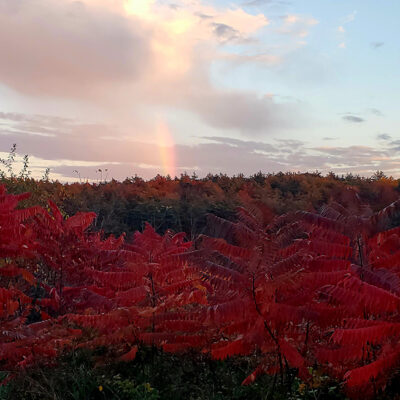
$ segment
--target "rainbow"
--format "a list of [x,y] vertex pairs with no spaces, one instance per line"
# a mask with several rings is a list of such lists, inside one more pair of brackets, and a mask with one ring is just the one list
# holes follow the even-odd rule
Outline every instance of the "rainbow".
[[162,167],[163,175],[170,175],[173,179],[176,175],[176,163],[175,146],[174,139],[166,122],[161,120],[157,125],[157,130],[156,128],[157,136],[157,141]]

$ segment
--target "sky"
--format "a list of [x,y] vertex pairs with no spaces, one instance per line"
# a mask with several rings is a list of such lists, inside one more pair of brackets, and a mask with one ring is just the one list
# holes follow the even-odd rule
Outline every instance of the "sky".
[[232,2],[224,0],[0,0],[0,157],[5,158],[12,145],[17,144],[18,161],[25,154],[29,154],[31,175],[39,178],[50,167],[50,178],[62,181],[123,179],[137,175],[149,180],[157,174],[177,176],[185,172],[203,177],[209,173],[244,174],[248,176],[258,172],[314,171],[371,175],[379,169],[394,177],[400,177],[400,49],[399,0],[247,0]]

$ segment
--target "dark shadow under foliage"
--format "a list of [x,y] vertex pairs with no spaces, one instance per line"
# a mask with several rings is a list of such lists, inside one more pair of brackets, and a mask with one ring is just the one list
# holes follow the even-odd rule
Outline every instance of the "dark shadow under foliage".
[[287,382],[281,383],[279,377],[262,376],[251,386],[241,386],[241,382],[255,368],[254,359],[243,357],[233,357],[223,361],[217,361],[198,354],[167,354],[155,348],[142,347],[133,362],[94,368],[95,354],[81,351],[65,356],[55,367],[36,367],[0,389],[0,400],[153,400],[226,400],[230,399],[243,400],[332,400],[345,398],[338,385],[322,377],[316,379],[314,388],[307,388],[293,375]]

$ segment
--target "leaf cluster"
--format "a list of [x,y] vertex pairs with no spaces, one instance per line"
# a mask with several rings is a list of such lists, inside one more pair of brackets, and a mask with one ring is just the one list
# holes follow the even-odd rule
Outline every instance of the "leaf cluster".
[[[242,194],[246,207],[238,207],[236,223],[210,214],[208,236],[202,235],[193,243],[185,240],[185,234],[167,230],[162,236],[148,223],[128,241],[123,235],[117,238],[88,230],[97,216],[90,212],[80,212],[67,218],[51,200],[46,209],[38,206],[20,209],[17,203],[27,199],[28,194],[10,195],[0,185],[0,320],[2,327],[0,338],[1,368],[10,372],[4,384],[26,368],[40,364],[52,367],[63,354],[80,349],[95,350],[95,365],[105,365],[111,362],[130,363],[137,358],[143,344],[174,354],[209,354],[214,360],[223,360],[233,356],[247,356],[254,362],[254,368],[241,383],[245,386],[256,383],[265,374],[273,377],[272,392],[279,387],[293,388],[297,376],[302,379],[308,391],[317,389],[323,375],[342,382],[348,395],[355,398],[376,396],[383,391],[400,366],[400,267],[400,228],[385,229],[400,210],[400,199],[377,212],[361,202],[355,190],[345,190],[340,201],[331,201],[317,213],[300,211],[277,216],[263,203]],[[133,386],[121,379],[118,385],[120,393],[141,391],[143,381]]]

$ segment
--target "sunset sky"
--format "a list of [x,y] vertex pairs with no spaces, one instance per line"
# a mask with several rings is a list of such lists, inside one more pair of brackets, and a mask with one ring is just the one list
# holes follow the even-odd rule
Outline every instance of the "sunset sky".
[[108,178],[123,179],[135,174],[149,179],[157,174],[177,176],[184,172],[204,176],[208,173],[251,174],[258,172],[301,171],[371,174],[378,169],[400,178],[400,0],[246,0],[241,1],[165,0],[0,0],[0,157],[5,157],[14,142],[20,156],[29,153],[33,175],[40,177],[47,166],[51,168],[50,178],[71,181],[79,178],[100,179],[99,169],[108,170]]

